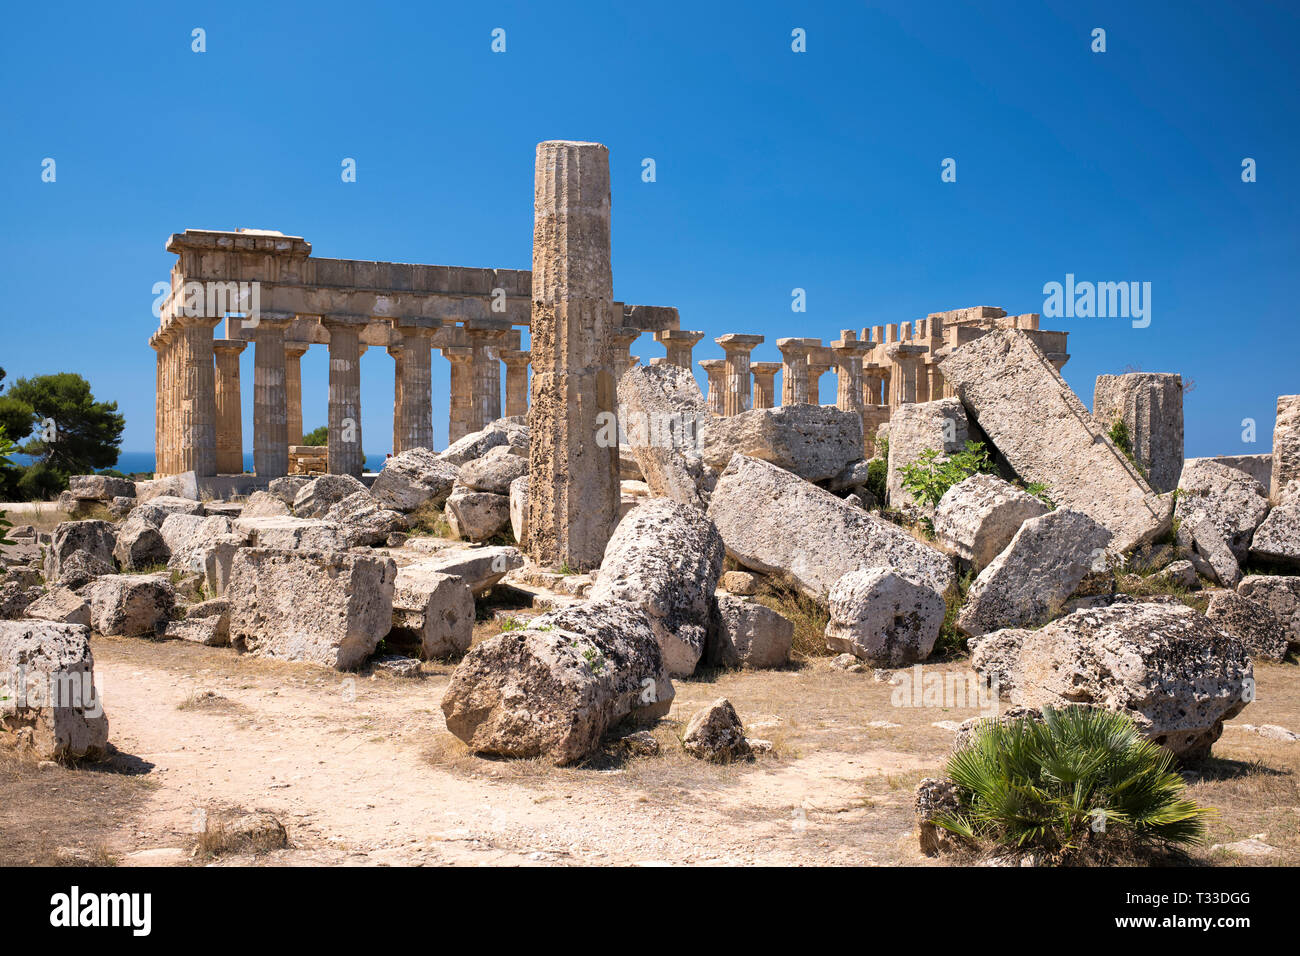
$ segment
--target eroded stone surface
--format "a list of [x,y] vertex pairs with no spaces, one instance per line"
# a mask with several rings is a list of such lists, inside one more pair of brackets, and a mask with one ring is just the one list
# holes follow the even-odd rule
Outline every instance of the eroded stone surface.
[[726,467],[734,453],[769,462],[810,481],[821,481],[834,477],[862,456],[862,419],[858,413],[815,404],[795,404],[771,408],[759,408],[707,421],[701,431],[701,454],[705,463],[720,471]]
[[43,759],[57,759],[102,756],[107,746],[109,724],[94,685],[93,660],[89,642],[89,630],[84,625],[33,620],[0,623],[0,728]]
[[707,501],[705,467],[700,451],[703,428],[712,418],[695,378],[687,369],[673,365],[636,366],[623,374],[618,385],[619,415],[627,435],[627,445],[652,493],[683,503],[703,507]]
[[403,512],[409,512],[426,505],[435,508],[441,506],[451,492],[459,471],[459,466],[423,447],[404,451],[388,459],[371,487],[371,493],[386,508]]
[[967,413],[961,402],[951,398],[930,402],[905,404],[898,407],[890,418],[887,490],[887,498],[890,505],[896,508],[917,504],[911,495],[903,488],[903,468],[917,461],[925,450],[935,450],[946,456],[963,450],[971,435]]
[[1270,608],[1231,591],[1226,591],[1213,595],[1206,610],[1206,617],[1222,629],[1241,640],[1253,658],[1280,661],[1285,657],[1289,644],[1286,625]]
[[994,475],[976,474],[954,485],[944,495],[935,510],[934,523],[935,534],[941,544],[949,548],[960,558],[969,562],[977,573],[994,560],[1007,546],[1025,521],[1045,514],[1048,509],[1043,502]]
[[836,652],[849,653],[876,666],[891,667],[908,665],[927,659],[940,632],[946,608],[943,597],[928,585],[888,568],[873,568],[850,572],[839,579],[831,590],[829,599],[830,619],[826,628],[827,648]]

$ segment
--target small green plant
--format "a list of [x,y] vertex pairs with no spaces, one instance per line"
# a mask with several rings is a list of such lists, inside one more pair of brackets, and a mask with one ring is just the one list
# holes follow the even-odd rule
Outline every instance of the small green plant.
[[500,620],[500,631],[507,632],[526,629],[527,625],[518,618],[506,617]]
[[579,573],[573,569],[566,562],[561,564],[559,568],[557,569],[559,574],[564,575],[573,575]]
[[1048,485],[1042,482],[1032,482],[1024,486],[1024,491],[1028,494],[1038,499],[1051,510],[1055,510],[1055,503],[1048,494]]
[[947,456],[942,455],[938,449],[927,449],[919,455],[916,461],[904,465],[901,470],[903,486],[916,502],[933,507],[937,505],[947,491],[954,485],[977,473],[993,473],[995,469],[986,448],[981,442],[967,441],[964,450]]
[[959,810],[938,816],[934,823],[978,845],[1042,851],[1062,859],[1084,849],[1099,849],[1104,844],[1132,849],[1199,844],[1204,837],[1204,817],[1209,811],[1184,798],[1184,779],[1171,769],[1172,753],[1141,736],[1130,717],[1101,708],[1077,706],[1059,710],[1044,708],[1041,721],[1029,717],[1006,722],[987,720],[977,727],[969,744],[950,758],[946,772],[958,789]]
[[872,495],[878,503],[882,504],[886,501],[888,466],[886,458],[874,458],[869,461],[868,466],[866,488]]

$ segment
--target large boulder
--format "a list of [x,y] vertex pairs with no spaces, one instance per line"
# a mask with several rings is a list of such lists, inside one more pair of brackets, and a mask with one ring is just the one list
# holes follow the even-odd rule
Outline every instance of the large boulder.
[[776,611],[752,599],[719,591],[714,596],[713,610],[706,652],[707,664],[720,667],[777,668],[788,663],[794,636],[794,624]]
[[509,499],[506,495],[487,492],[469,491],[458,486],[446,500],[444,507],[444,514],[450,530],[461,539],[476,542],[486,541],[505,529],[510,523]]
[[1300,395],[1278,396],[1273,439],[1270,498],[1275,503],[1281,502],[1287,488],[1300,481]]
[[989,332],[961,346],[940,361],[940,371],[969,413],[1023,483],[1044,483],[1056,506],[1084,513],[1113,533],[1111,548],[1120,553],[1157,539],[1171,528],[1172,503],[1158,497],[1126,456],[1111,441],[1029,335],[1019,330]]
[[880,667],[900,667],[927,659],[939,634],[946,610],[944,598],[929,585],[889,568],[870,568],[850,572],[837,581],[831,591],[829,600],[830,618],[825,631],[827,648],[838,653],[850,653],[859,659]]
[[1182,523],[1191,526],[1207,520],[1231,550],[1238,563],[1247,556],[1252,536],[1269,511],[1265,488],[1243,471],[1229,467],[1209,459],[1187,461],[1179,481],[1175,513]]
[[73,498],[108,502],[117,497],[127,497],[132,498],[136,497],[135,481],[104,475],[90,474],[92,475],[74,475],[69,478],[69,492]]
[[513,757],[545,756],[559,766],[578,762],[596,751],[606,731],[626,718],[653,719],[667,714],[674,694],[649,617],[641,608],[624,601],[588,602],[537,617],[524,629],[499,634],[473,647],[457,668],[441,702],[448,730],[477,752]]
[[[1300,495],[1296,495],[1293,503],[1287,502],[1274,507],[1255,532],[1250,549],[1250,557],[1260,564],[1290,572],[1300,571]],[[1293,482],[1287,490],[1295,490],[1298,486]]]
[[350,547],[374,546],[385,543],[391,534],[407,530],[408,522],[401,513],[383,508],[379,500],[368,491],[359,491],[333,505],[325,515],[325,521],[337,524],[341,527],[346,545]]
[[994,475],[977,474],[951,486],[935,509],[934,528],[938,541],[966,562],[978,573],[1005,549],[1025,521],[1045,514],[1049,510],[1043,502]]
[[295,475],[272,479],[267,486],[266,492],[282,501],[285,505],[291,508],[299,491],[313,480],[307,476]]
[[135,575],[121,574],[97,578],[85,594],[90,607],[92,627],[101,634],[134,637],[154,637],[170,616],[176,601],[175,592],[169,582],[155,575]]
[[46,581],[50,583],[60,582],[65,561],[76,552],[81,551],[112,569],[116,539],[115,526],[109,522],[100,520],[62,522],[54,530],[51,543],[45,550],[44,569]]
[[1025,639],[1034,633],[1033,629],[1005,628],[981,636],[968,638],[967,645],[970,655],[970,666],[987,686],[1000,697],[1008,698],[1013,687],[1015,666]]
[[196,472],[189,471],[150,480],[134,481],[135,497],[142,502],[162,497],[168,497],[186,499],[197,501],[199,496]]
[[895,409],[890,418],[888,465],[886,493],[890,507],[901,508],[918,504],[903,486],[903,468],[916,462],[926,450],[936,450],[943,458],[963,450],[971,436],[968,418],[962,403],[953,397],[924,403],[906,403]]
[[89,606],[83,598],[68,588],[56,587],[40,597],[26,608],[25,617],[61,623],[77,624],[89,627],[91,623],[91,615]]
[[234,522],[234,532],[255,547],[278,550],[344,551],[348,546],[348,535],[338,522],[294,517],[241,518]]
[[1101,608],[1079,610],[1026,635],[1014,666],[1012,702],[1037,709],[1082,704],[1103,707],[1128,714],[1146,736],[1184,759],[1202,759],[1222,733],[1223,723],[1239,714],[1253,697],[1254,677],[1249,652],[1239,639],[1230,636],[1198,612],[1178,603],[1127,603]]
[[440,658],[465,652],[470,647],[475,616],[475,602],[471,590],[462,578],[414,566],[399,568],[395,581],[391,640],[406,640],[419,645],[422,656],[427,659]]
[[696,508],[664,497],[638,503],[619,523],[607,545],[596,582],[589,593],[591,600],[619,600],[633,603],[647,612],[671,677],[690,676],[704,652],[709,628],[710,601],[717,584],[724,556],[723,541],[712,521]]
[[225,597],[231,608],[230,639],[238,649],[262,656],[286,660],[311,662],[347,671],[363,662],[392,627],[392,601],[397,570],[394,562],[388,557],[355,554],[246,548],[236,552]]
[[1007,547],[979,575],[968,591],[966,603],[957,616],[956,625],[967,635],[981,635],[1000,628],[1038,626],[1060,611],[1066,600],[1079,586],[1099,558],[1103,558],[1112,533],[1087,515],[1067,509],[1059,509],[1024,522]]
[[1201,514],[1179,524],[1176,539],[1181,553],[1186,554],[1199,574],[1228,587],[1235,587],[1242,575],[1238,561],[1220,531],[1207,515]]
[[244,503],[240,512],[240,517],[263,517],[286,516],[291,514],[291,499],[287,503],[282,496],[259,490],[252,493]]
[[480,596],[502,580],[509,572],[522,568],[525,562],[522,553],[514,546],[501,545],[481,547],[449,547],[423,559],[410,567],[451,575],[464,580],[475,597]]
[[60,562],[58,576],[50,579],[47,569],[47,583],[76,590],[102,576],[115,574],[117,570],[114,564],[84,550],[79,550],[73,552]]
[[1093,417],[1107,434],[1117,420],[1125,423],[1134,456],[1152,488],[1158,492],[1168,492],[1177,487],[1184,460],[1183,380],[1179,374],[1134,372],[1117,375],[1102,375],[1097,377],[1094,388]]
[[454,442],[438,456],[442,461],[457,465],[461,465],[483,456],[494,447],[507,446],[514,454],[527,457],[529,450],[529,430],[527,425],[510,418],[495,420],[483,429],[466,435]]
[[42,596],[43,592],[39,586],[25,584],[19,581],[3,580],[0,584],[0,619],[19,619],[27,616],[27,609]]
[[1241,640],[1253,658],[1280,661],[1285,658],[1289,644],[1286,624],[1267,606],[1244,597],[1234,591],[1224,591],[1216,594],[1211,598],[1206,611],[1206,617],[1223,630]]
[[862,456],[862,418],[858,413],[829,406],[801,403],[770,408],[752,409],[735,415],[708,419],[701,431],[701,454],[706,464],[718,470],[725,468],[735,452],[779,466],[809,481],[820,481],[832,478]]
[[529,459],[513,453],[508,445],[500,445],[489,450],[483,457],[469,461],[460,467],[458,479],[460,485],[472,491],[489,492],[501,495],[507,495],[513,481],[528,474]]
[[0,730],[14,736],[21,746],[30,747],[40,759],[59,759],[103,756],[108,742],[108,721],[94,684],[93,661],[87,627],[78,624],[25,620],[0,624]]
[[295,497],[293,505],[294,514],[300,518],[322,518],[334,504],[355,493],[367,490],[364,484],[358,479],[350,475],[326,474],[314,479],[300,489]]
[[1300,646],[1300,576],[1268,575],[1251,575],[1242,579],[1237,588],[1238,594],[1267,608],[1279,621],[1290,644]]
[[212,515],[199,518],[194,516],[172,515],[164,523],[160,532],[168,545],[171,555],[168,565],[173,570],[202,571],[201,559],[215,543],[225,540],[233,534],[233,524],[229,518],[221,515]]
[[708,469],[700,455],[702,432],[712,418],[696,380],[689,370],[674,365],[638,366],[627,370],[618,382],[619,418],[627,436],[627,444],[653,494],[702,508],[707,501]]
[[371,492],[384,507],[403,512],[413,511],[423,506],[440,507],[451,492],[459,471],[458,466],[441,458],[429,449],[417,448],[404,451],[387,460],[372,485]]
[[132,514],[141,517],[160,528],[168,516],[173,514],[196,515],[200,516],[205,514],[205,506],[199,501],[182,497],[166,495],[156,497],[140,503],[132,510]]
[[749,569],[772,575],[785,575],[807,595],[824,601],[835,583],[846,573],[861,568],[892,567],[911,576],[941,594],[946,594],[956,579],[950,558],[896,525],[865,511],[775,465],[736,454],[719,479],[708,509],[730,556]]

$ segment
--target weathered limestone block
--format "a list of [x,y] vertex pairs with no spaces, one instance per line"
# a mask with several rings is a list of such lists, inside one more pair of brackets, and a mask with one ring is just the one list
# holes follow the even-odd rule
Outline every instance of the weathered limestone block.
[[135,481],[135,496],[142,502],[155,499],[163,496],[197,501],[199,497],[196,473],[188,471],[151,480]]
[[371,492],[386,508],[404,512],[412,511],[423,506],[440,507],[451,492],[459,471],[458,465],[444,459],[427,449],[417,448],[404,451],[387,460],[372,485]]
[[267,486],[267,493],[279,499],[288,506],[292,506],[299,491],[313,480],[304,476],[284,476],[270,480]]
[[733,594],[745,596],[758,594],[761,589],[762,579],[758,575],[744,571],[725,571],[719,579],[719,587]]
[[1096,378],[1092,415],[1107,434],[1117,420],[1125,423],[1133,452],[1151,487],[1158,492],[1168,492],[1177,487],[1184,460],[1183,382],[1179,374],[1138,372],[1118,375],[1101,375]]
[[1182,758],[1192,760],[1204,757],[1221,734],[1224,722],[1239,714],[1253,696],[1253,669],[1248,651],[1239,639],[1228,635],[1199,613],[1181,604],[1135,603],[1077,611],[1027,635],[1015,665],[1013,702],[1037,708],[1087,704],[1124,712],[1135,721],[1143,734]]
[[73,498],[95,500],[107,502],[116,497],[128,497],[132,498],[136,497],[135,481],[103,475],[72,475],[69,479],[69,491]]
[[137,504],[131,514],[141,517],[157,527],[160,527],[171,514],[201,515],[205,514],[205,507],[200,501],[174,496],[159,496]]
[[332,521],[294,517],[241,518],[233,523],[235,533],[242,536],[254,547],[276,550],[342,551],[348,548],[348,536],[341,525]]
[[365,485],[357,478],[349,474],[327,474],[314,479],[300,489],[295,498],[293,506],[294,514],[300,518],[322,518],[334,504],[359,491],[367,491]]
[[896,408],[890,418],[887,493],[888,504],[895,509],[917,504],[904,488],[902,482],[904,467],[917,461],[923,452],[933,449],[946,456],[963,451],[971,433],[965,408],[958,399],[949,398],[931,402],[903,404]]
[[619,600],[633,603],[647,612],[670,676],[679,677],[692,674],[705,649],[709,623],[710,602],[720,574],[724,555],[723,541],[712,521],[697,509],[664,497],[641,502],[619,523],[605,551],[597,579],[588,596],[593,600]]
[[107,507],[109,514],[116,518],[125,518],[134,508],[137,500],[133,497],[118,496],[111,499]]
[[455,465],[461,465],[485,455],[494,447],[503,446],[509,447],[514,454],[525,456],[529,455],[530,433],[529,426],[508,418],[495,420],[484,428],[463,436],[438,455],[441,461]]
[[485,547],[458,547],[448,548],[420,561],[417,565],[411,566],[455,576],[464,580],[475,597],[480,596],[502,580],[509,572],[524,567],[523,554],[515,547],[502,545]]
[[76,552],[82,551],[108,565],[111,573],[113,567],[116,538],[114,525],[109,522],[100,520],[62,522],[54,530],[51,543],[46,550],[44,562],[44,572],[47,583],[61,582],[65,561]]
[[1110,532],[1085,514],[1067,509],[1059,509],[1024,522],[1007,547],[978,576],[968,592],[966,604],[958,614],[956,625],[966,634],[979,635],[1007,627],[1037,626],[1044,623],[1059,611],[1087,574],[1100,553],[1104,552],[1111,538]]
[[1212,524],[1238,561],[1244,560],[1248,552],[1252,535],[1268,514],[1268,500],[1262,486],[1244,472],[1207,459],[1188,461],[1181,474],[1175,513],[1183,524],[1194,525],[1204,518]]
[[[777,668],[788,663],[794,636],[794,624],[774,610],[756,601],[724,592],[717,592],[714,598],[706,656],[709,665],[724,667]],[[744,572],[728,572],[735,575]]]
[[94,686],[93,659],[89,643],[89,630],[80,624],[27,620],[0,623],[0,730],[14,736],[21,746],[30,747],[39,758],[51,760],[103,756],[107,745],[109,728],[102,702]]
[[837,581],[829,596],[830,619],[826,628],[826,648],[839,653],[848,653],[875,666],[888,667],[906,666],[927,659],[939,634],[946,608],[944,598],[930,586],[888,568],[873,568],[849,572]]
[[1300,395],[1279,396],[1273,438],[1273,449],[1270,492],[1270,499],[1276,503],[1281,502],[1285,490],[1300,478]]
[[1242,579],[1236,589],[1238,594],[1267,608],[1280,623],[1287,639],[1291,645],[1300,645],[1300,575],[1251,575]]
[[511,484],[514,480],[528,474],[528,459],[515,454],[506,446],[495,446],[482,457],[471,461],[462,466],[458,478],[459,484],[472,491],[488,492],[500,495],[508,495]]
[[[169,553],[175,550],[183,549],[207,519],[203,516],[195,514],[174,513],[166,516],[159,526],[160,533]],[[231,529],[228,519],[222,518],[218,520],[226,522],[224,530],[228,533]]]
[[528,489],[529,479],[527,475],[522,475],[511,482],[509,490],[509,509],[511,529],[516,542],[521,546],[526,546],[527,540]]
[[934,856],[957,849],[961,844],[960,839],[952,832],[933,822],[940,817],[955,815],[960,809],[960,799],[958,787],[950,780],[926,777],[917,786],[914,807],[918,822],[920,850],[925,856]]
[[228,646],[230,642],[228,629],[229,623],[229,614],[228,610],[223,614],[189,617],[168,622],[163,633],[164,638],[184,640],[207,646]]
[[862,420],[858,413],[833,407],[805,403],[773,408],[761,408],[707,421],[701,431],[701,453],[705,463],[718,470],[724,469],[735,452],[774,464],[810,481],[820,481],[832,478],[862,456]]
[[574,763],[596,751],[605,732],[628,716],[649,721],[668,713],[674,694],[648,614],[640,608],[623,601],[585,603],[534,618],[526,629],[502,633],[473,647],[457,668],[441,703],[448,729],[475,751],[513,757],[546,756],[558,765]]
[[325,521],[337,523],[341,527],[347,547],[373,546],[385,543],[391,534],[406,531],[408,524],[406,518],[399,512],[383,508],[378,500],[368,491],[361,491],[351,495],[334,504],[325,515]]
[[113,563],[83,550],[73,552],[61,561],[57,578],[49,578],[47,569],[47,582],[52,585],[57,585],[75,590],[80,588],[101,576],[115,574],[117,570]]
[[[1123,453],[1112,444],[1042,352],[1024,331],[995,331],[981,336],[940,359],[940,371],[968,412],[1024,483],[1043,482],[1056,506],[1084,513],[1113,532],[1111,548],[1120,553],[1156,539],[1169,530],[1173,504],[1157,497]],[[891,452],[895,438],[891,422]]]
[[266,517],[287,516],[291,514],[290,504],[281,497],[266,491],[254,491],[244,503],[240,513],[240,517]]
[[899,527],[866,512],[776,466],[737,454],[721,475],[707,510],[722,536],[728,554],[747,568],[767,574],[788,575],[794,584],[811,597],[823,601],[841,576],[859,568],[892,567],[921,581],[939,593],[946,594],[956,578],[949,558]]
[[750,757],[752,752],[741,721],[733,706],[727,698],[719,698],[693,715],[683,734],[682,742],[684,751],[693,756],[710,761],[723,763]]
[[159,529],[134,512],[117,527],[113,556],[124,571],[140,571],[155,565],[164,564],[169,560],[171,553]]
[[1201,514],[1181,523],[1177,533],[1177,542],[1181,553],[1186,554],[1199,574],[1228,587],[1234,587],[1241,578],[1241,572],[1238,561],[1219,530],[1208,516]]
[[625,372],[618,384],[619,417],[627,436],[627,444],[653,494],[698,507],[705,506],[706,496],[702,488],[706,469],[700,453],[703,428],[712,418],[695,378],[688,370],[675,365],[637,366]]
[[1195,590],[1200,588],[1200,578],[1194,564],[1189,560],[1180,560],[1173,562],[1157,573],[1156,578],[1187,590]]
[[1015,666],[1025,639],[1035,631],[1029,629],[1005,628],[966,640],[970,656],[970,666],[987,686],[1004,699],[1009,698],[1013,685]]
[[424,659],[441,658],[465,652],[470,646],[475,615],[474,597],[469,587],[462,578],[415,566],[398,569],[393,599],[393,631],[389,640],[408,640],[418,644]]
[[88,627],[91,625],[91,615],[89,606],[83,598],[68,588],[56,587],[45,594],[28,606],[25,611],[25,617],[59,623],[76,624]]
[[1257,481],[1265,489],[1270,488],[1273,457],[1271,453],[1265,454],[1226,456],[1216,456],[1208,459],[1190,458],[1185,461],[1184,466],[1204,460],[1212,461],[1244,472]]
[[233,524],[228,517],[221,515],[210,515],[206,517],[172,515],[162,524],[161,533],[170,551],[168,566],[171,570],[202,571],[201,558],[214,543],[224,540],[234,532]]
[[194,555],[194,569],[202,574],[205,592],[214,597],[224,596],[228,584],[235,554],[246,542],[242,536],[232,534],[213,542]]
[[479,542],[488,540],[503,530],[510,522],[509,499],[506,495],[467,490],[457,487],[445,502],[444,513],[452,533],[464,540]]
[[391,630],[393,593],[397,570],[394,562],[388,557],[355,554],[245,548],[236,553],[225,597],[231,608],[230,637],[236,648],[265,657],[315,663],[341,670],[353,669],[372,654],[377,644]]
[[1206,617],[1223,630],[1242,641],[1253,658],[1280,661],[1285,658],[1289,644],[1286,623],[1264,604],[1255,602],[1232,591],[1223,591],[1212,596],[1206,611]]
[[[1300,570],[1300,499],[1294,503],[1284,503],[1274,507],[1255,532],[1250,549],[1250,558],[1269,566],[1292,572]],[[1289,492],[1297,487],[1294,483],[1288,488]]]
[[36,585],[26,585],[20,582],[7,580],[0,584],[0,619],[18,619],[27,617],[27,609],[43,595],[42,589]]
[[976,474],[952,486],[939,502],[934,515],[934,528],[937,539],[973,568],[978,573],[1004,550],[1025,521],[1047,513],[1047,506],[1041,501],[994,475]]
[[153,575],[123,575],[100,576],[88,589],[86,596],[91,609],[92,628],[101,634],[135,637],[153,637],[170,616],[176,600],[175,591],[169,583]]
[[619,446],[619,481],[628,480],[645,481],[640,465],[630,445],[622,442]]

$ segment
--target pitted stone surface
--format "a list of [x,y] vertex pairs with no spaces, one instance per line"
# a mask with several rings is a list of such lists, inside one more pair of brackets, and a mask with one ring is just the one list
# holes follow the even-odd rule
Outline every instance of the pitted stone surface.
[[627,437],[627,444],[652,494],[699,507],[706,505],[705,475],[706,468],[700,453],[704,428],[712,418],[695,378],[689,371],[676,365],[636,366],[623,374],[618,384],[619,416]]
[[1254,533],[1268,513],[1268,500],[1263,487],[1246,473],[1208,459],[1188,461],[1182,471],[1175,513],[1182,522],[1192,526],[1204,519],[1211,524],[1239,562],[1245,559]]
[[897,667],[916,663],[929,657],[942,625],[946,608],[943,597],[931,587],[887,567],[852,571],[839,579],[831,590],[829,600],[830,618],[825,631],[827,648],[838,653],[851,653],[859,659],[880,667]]
[[459,471],[459,466],[422,447],[404,451],[387,460],[372,485],[371,492],[385,508],[405,512],[412,511],[424,505],[440,507],[451,492]]
[[[5,676],[3,697],[0,701],[0,731],[18,732],[30,731],[30,744],[41,759],[55,759],[102,756],[107,746],[109,725],[102,702],[94,686],[93,660],[89,640],[89,630],[84,625],[33,620],[0,622],[0,668]],[[16,686],[21,673],[21,686]]]
[[933,449],[946,456],[963,451],[972,434],[966,412],[960,400],[950,398],[929,402],[904,404],[895,409],[890,419],[887,489],[888,502],[894,509],[917,504],[903,486],[903,468],[917,461],[923,452]]
[[939,502],[934,517],[935,534],[941,544],[949,548],[960,558],[970,563],[977,573],[994,560],[1007,546],[1025,521],[1045,514],[1048,509],[1043,502],[994,475],[976,474],[952,486]]
[[758,408],[725,417],[709,419],[701,431],[701,454],[706,464],[720,471],[730,462],[732,454],[738,453],[777,465],[809,481],[820,481],[832,478],[862,456],[862,419],[858,413],[827,406],[808,404],[796,404],[772,408]]

